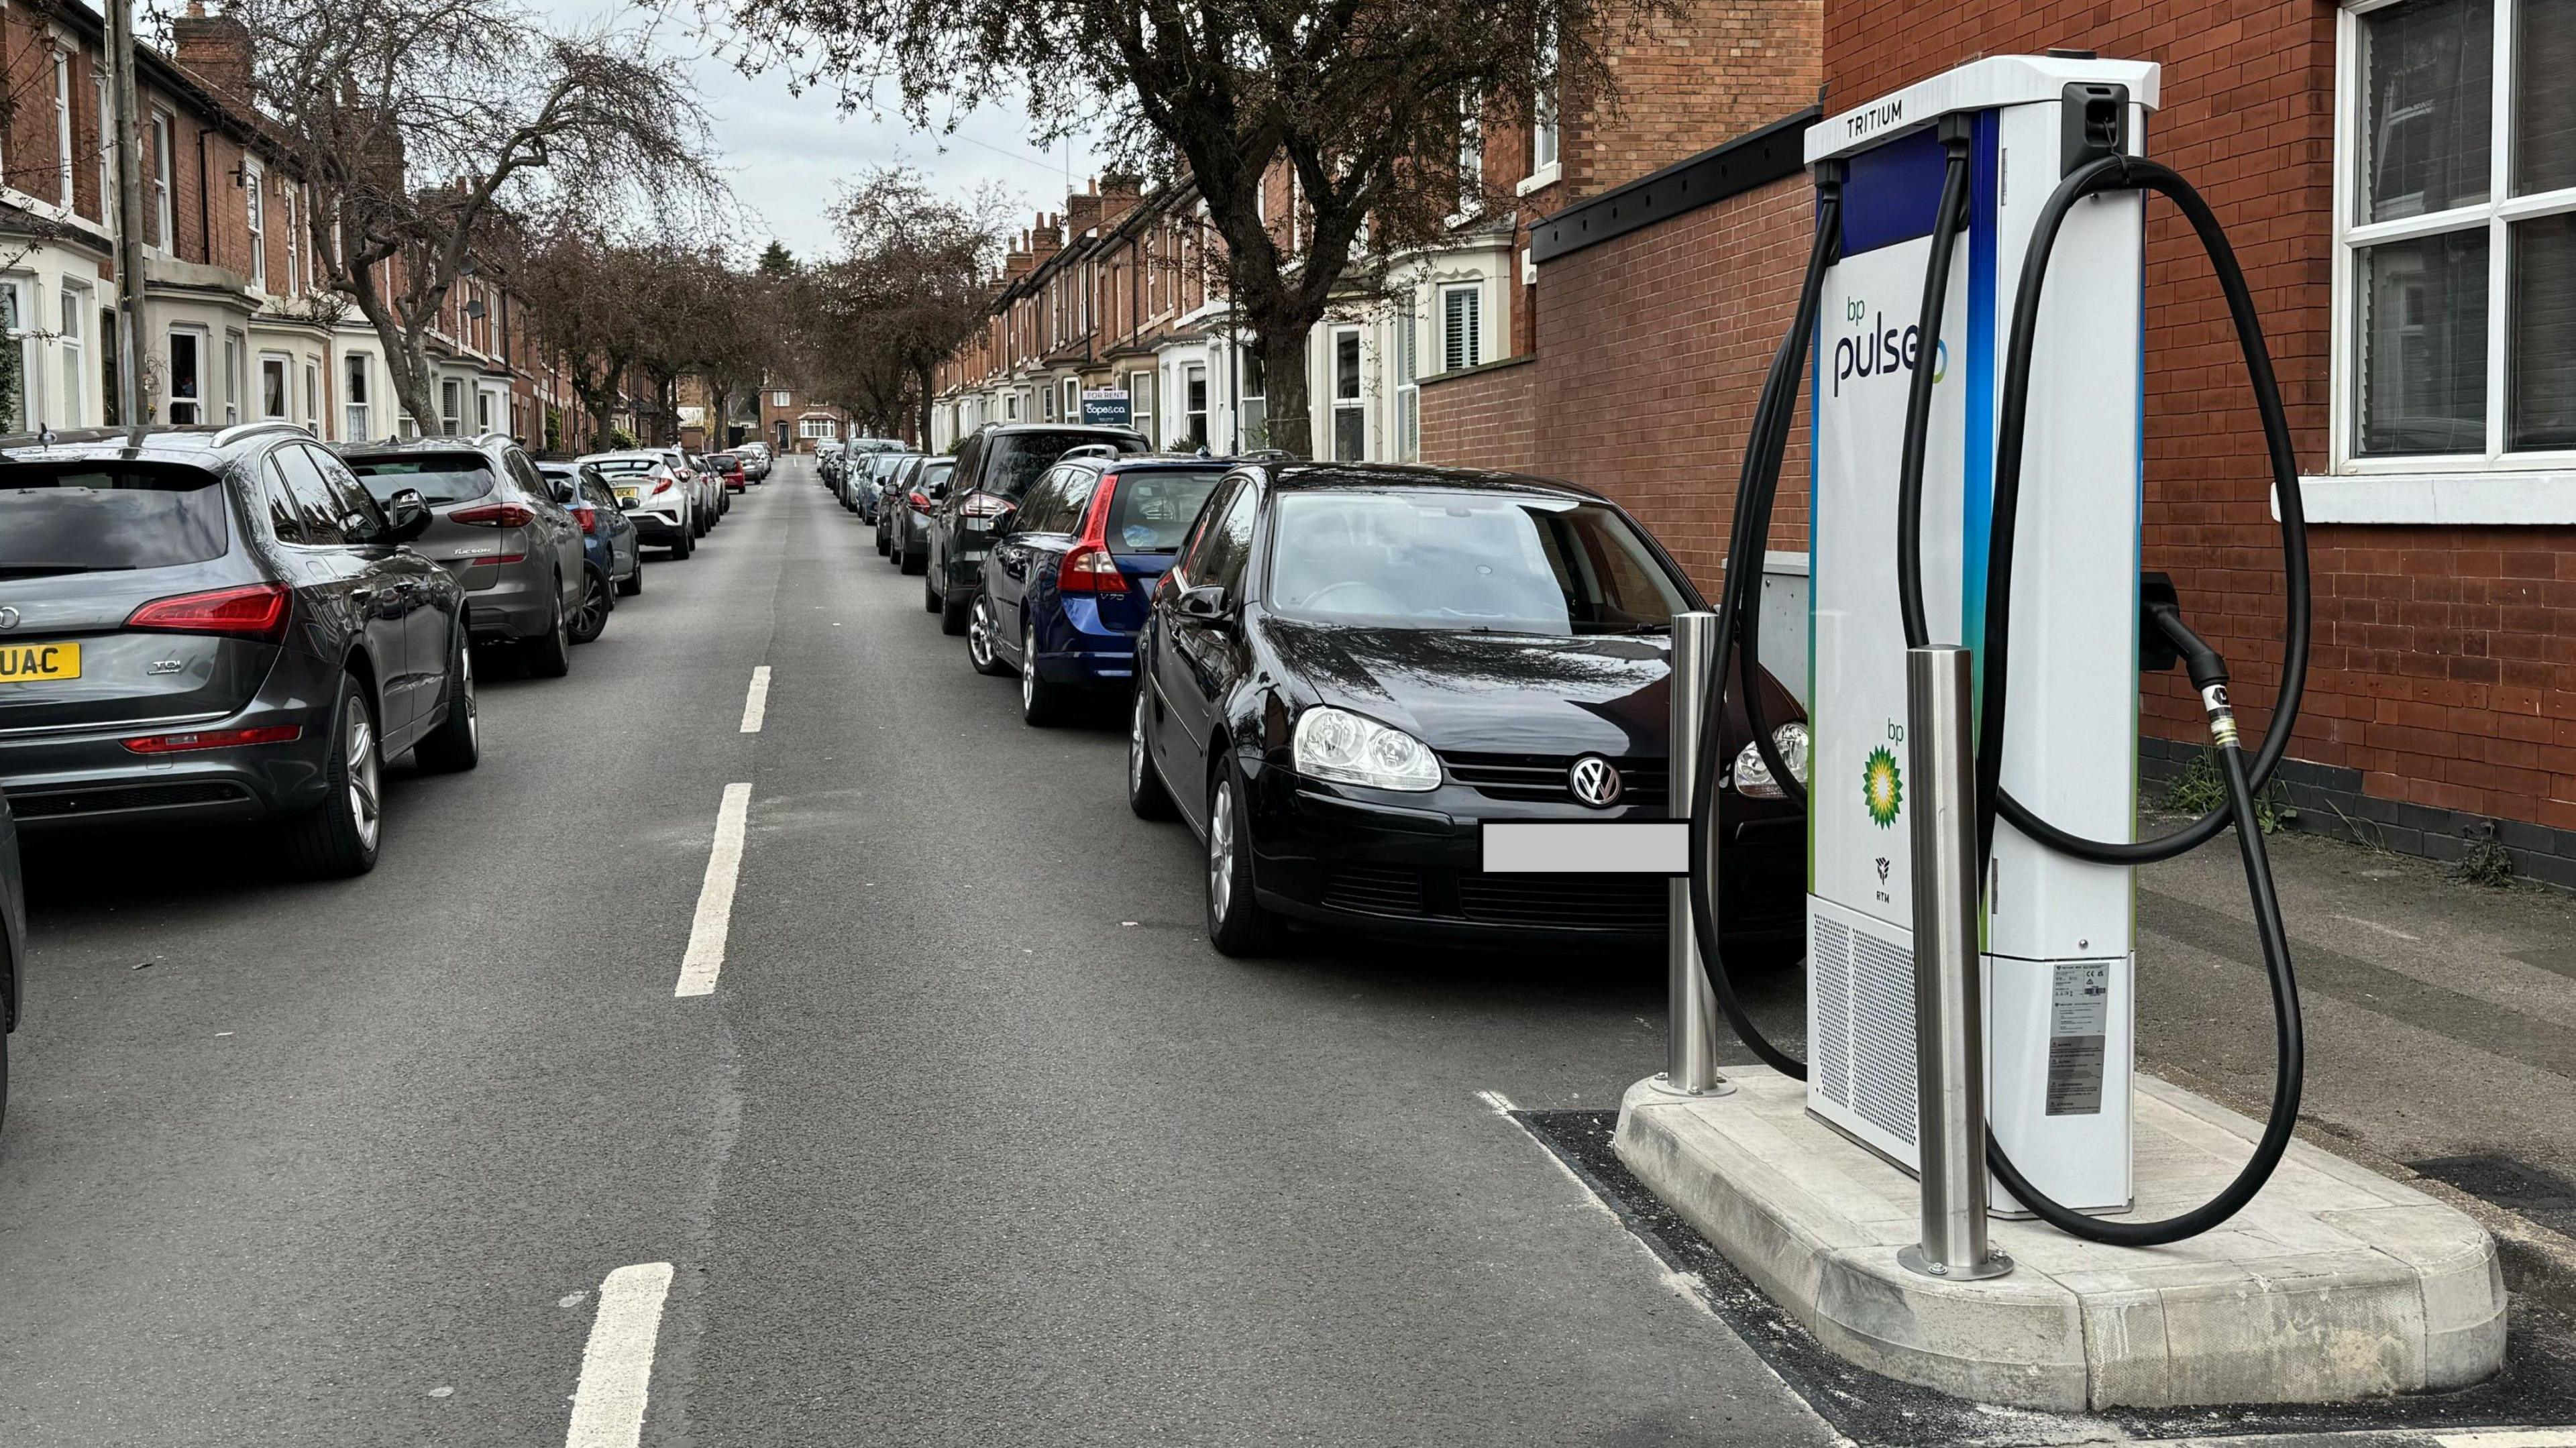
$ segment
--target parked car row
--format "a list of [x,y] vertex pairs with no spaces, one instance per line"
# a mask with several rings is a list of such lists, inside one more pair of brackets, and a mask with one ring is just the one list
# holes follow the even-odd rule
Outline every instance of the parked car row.
[[[236,824],[268,827],[280,863],[312,877],[356,876],[375,867],[383,838],[383,768],[408,751],[423,771],[469,771],[481,757],[476,681],[485,661],[506,656],[541,678],[568,674],[571,648],[600,637],[618,597],[642,592],[645,545],[684,559],[724,512],[743,472],[658,447],[539,463],[503,434],[327,446],[282,421],[231,426],[106,429],[0,437],[0,1027],[13,1030],[20,1014],[23,913],[17,875],[17,833]],[[5,1030],[0,1030],[0,1097],[6,1094]]]
[[[1036,726],[1112,711],[1127,722],[1126,792],[1138,817],[1182,821],[1202,843],[1208,935],[1227,955],[1262,953],[1291,925],[1462,944],[1580,948],[1661,942],[1670,916],[1667,880],[1644,875],[1490,873],[1481,868],[1483,822],[1661,819],[1668,815],[1670,619],[1706,603],[1657,539],[1616,504],[1581,486],[1539,477],[1384,465],[1151,455],[1141,435],[1117,428],[1003,424],[972,433],[949,459],[906,455],[876,498],[878,551],[924,579],[924,600],[979,672],[1016,678],[1022,719]],[[1802,947],[1803,818],[1765,767],[1740,708],[1721,721],[1721,910],[1732,960],[1786,964]],[[1799,703],[1766,674],[1760,682],[1779,754],[1803,772],[1807,729]]]

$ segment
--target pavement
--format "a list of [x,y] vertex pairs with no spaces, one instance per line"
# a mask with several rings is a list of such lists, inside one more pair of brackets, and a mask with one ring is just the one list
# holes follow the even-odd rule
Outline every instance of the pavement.
[[[1203,940],[1198,847],[1182,826],[1141,823],[1123,808],[1121,720],[1043,731],[1019,723],[1011,681],[978,677],[852,519],[790,458],[686,564],[659,558],[565,680],[487,679],[483,767],[458,777],[391,771],[383,865],[352,883],[289,882],[237,834],[36,845],[31,860],[32,959],[0,1172],[0,1444],[596,1443],[691,1444],[1825,1444],[1844,1438],[1594,1181],[1524,1128],[1513,1107],[1604,1111],[1663,1058],[1660,960],[1452,954],[1311,937],[1277,960],[1229,962]],[[2293,928],[2310,945],[2316,1124],[2398,1161],[2485,1155],[2569,1171],[2570,1062],[2549,1052],[2576,1010],[2563,899],[2475,895],[2428,934],[2420,917],[2461,888],[2371,856],[2310,867],[2297,840],[2280,843]],[[2259,985],[2222,858],[2162,867],[2147,880],[2146,1064],[2259,1111]],[[748,784],[740,868],[710,993],[676,998],[728,785]],[[1795,978],[1756,988],[1758,1013],[1794,1040]],[[2439,1062],[2410,1087],[2384,1079],[2394,1051]],[[771,670],[759,733],[743,732],[747,688]]]

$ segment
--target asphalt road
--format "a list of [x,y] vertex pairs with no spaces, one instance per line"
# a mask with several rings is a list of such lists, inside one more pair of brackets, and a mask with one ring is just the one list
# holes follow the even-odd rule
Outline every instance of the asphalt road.
[[[226,834],[35,848],[31,991],[0,1162],[0,1444],[563,1444],[578,1412],[613,1422],[620,1340],[601,1325],[600,1287],[621,1267],[672,1266],[650,1362],[644,1444],[1826,1443],[1825,1427],[1493,1102],[1604,1108],[1662,1058],[1658,961],[1447,955],[1322,942],[1270,963],[1227,962],[1202,939],[1198,849],[1183,827],[1137,822],[1122,806],[1119,726],[1027,729],[1005,681],[979,677],[851,519],[792,461],[685,564],[657,560],[566,680],[487,681],[483,767],[461,777],[392,772],[384,863],[363,881],[281,881],[252,840]],[[674,998],[727,785],[748,784],[744,858],[713,992]],[[746,686],[759,665],[773,670],[761,732],[742,733]],[[1764,1008],[1784,1028],[1797,1009],[1785,982]]]

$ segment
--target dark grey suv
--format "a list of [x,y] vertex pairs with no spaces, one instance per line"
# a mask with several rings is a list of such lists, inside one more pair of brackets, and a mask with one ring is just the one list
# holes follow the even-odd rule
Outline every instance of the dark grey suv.
[[1113,454],[1144,453],[1149,447],[1142,435],[1125,428],[1025,424],[985,426],[959,444],[948,488],[928,515],[924,608],[941,615],[942,631],[950,635],[964,634],[990,545],[992,521],[1016,505],[1033,481],[1070,450],[1095,446]]
[[339,455],[381,504],[405,489],[420,493],[434,520],[417,545],[419,552],[445,566],[465,589],[470,633],[474,641],[515,643],[534,674],[560,678],[569,671],[569,624],[582,612],[586,563],[581,531],[526,454],[505,434],[477,437],[434,437],[344,446]]
[[408,545],[431,525],[427,505],[406,490],[382,506],[330,452],[287,423],[105,431],[0,437],[0,777],[20,828],[276,819],[289,861],[310,874],[351,875],[373,868],[380,844],[382,764],[409,749],[425,770],[471,769],[480,750],[462,590],[447,571]]

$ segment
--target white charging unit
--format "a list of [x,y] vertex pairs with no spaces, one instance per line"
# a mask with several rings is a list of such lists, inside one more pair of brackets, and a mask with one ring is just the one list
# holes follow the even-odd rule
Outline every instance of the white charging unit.
[[[1917,1125],[1905,647],[1896,581],[1899,464],[1912,368],[1935,368],[1922,511],[1922,576],[1931,641],[1979,646],[2003,356],[2033,218],[2108,114],[2121,120],[2114,146],[2137,155],[2159,87],[2154,63],[2006,55],[1980,60],[1820,122],[1807,132],[1806,161],[1844,163],[1840,255],[1825,275],[1812,351],[1808,1106],[1816,1115],[1910,1171],[1915,1169]],[[2142,435],[2143,198],[2131,191],[2078,202],[2054,250],[2036,336],[2018,526],[2005,788],[2058,827],[2095,839],[2135,838]],[[2036,1187],[2077,1210],[2118,1211],[2129,1206],[2134,962],[2132,872],[2062,857],[1998,823],[1982,913],[1987,1098],[1995,1138]],[[1943,117],[1967,133],[1969,218],[1956,243],[1940,339],[1915,335],[1946,159]],[[1998,1182],[1990,1195],[1998,1213],[2019,1210]]]

